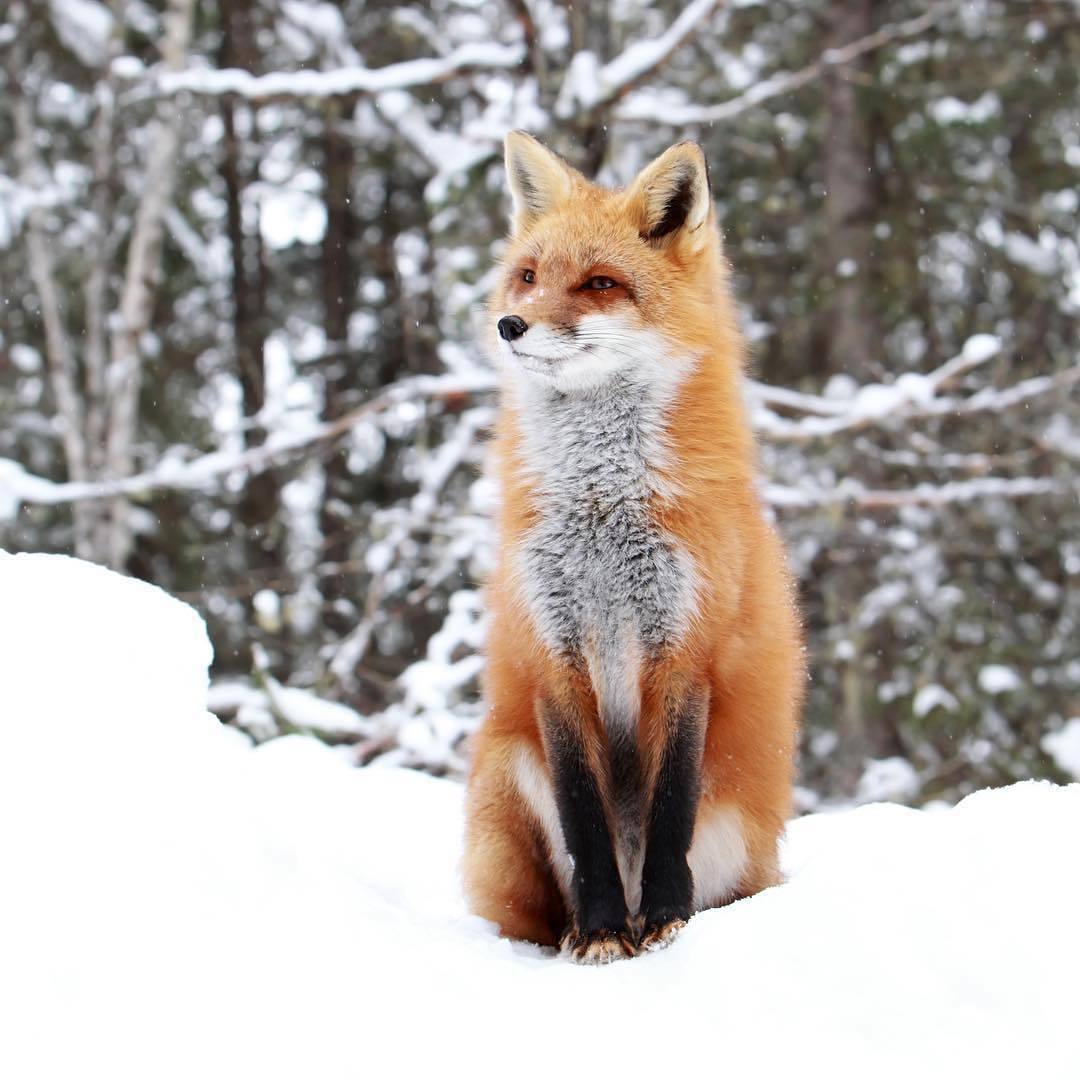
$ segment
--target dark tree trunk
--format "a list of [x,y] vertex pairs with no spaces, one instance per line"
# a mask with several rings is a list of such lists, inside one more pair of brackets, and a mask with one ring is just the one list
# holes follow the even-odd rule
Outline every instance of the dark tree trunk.
[[[221,169],[226,191],[227,227],[231,251],[234,349],[245,420],[245,444],[250,448],[263,444],[267,434],[254,420],[266,403],[264,353],[267,334],[267,272],[259,229],[248,230],[243,215],[244,191],[257,173],[257,157],[249,164],[257,135],[257,115],[253,109],[249,118],[251,137],[247,147],[242,143],[237,120],[241,111],[250,108],[226,96],[221,105],[224,132]],[[245,568],[257,571],[280,566],[283,557],[280,518],[280,479],[274,470],[264,470],[249,479],[239,500],[238,513],[245,550]],[[220,65],[255,72],[259,64],[251,0],[226,0],[220,5],[222,37],[219,61]]]
[[[610,12],[606,4],[588,4],[567,2],[572,47],[575,53],[585,50],[590,51],[601,65],[610,59],[612,49]],[[589,113],[578,122],[575,137],[577,153],[575,163],[587,177],[594,178],[606,158],[609,142],[608,117],[605,110]]]
[[[862,382],[880,378],[883,373],[881,338],[872,303],[874,225],[877,217],[879,187],[875,174],[874,142],[871,120],[860,93],[859,80],[872,61],[866,56],[843,68],[831,67],[825,77],[826,130],[823,165],[826,227],[824,280],[833,282],[830,301],[824,312],[817,339],[823,345],[815,358],[818,377],[843,372]],[[840,782],[852,791],[868,760],[896,753],[896,733],[876,697],[876,681],[863,653],[870,643],[861,638],[853,642],[854,656],[837,662],[839,697],[835,704],[835,726],[840,739],[835,768]],[[829,0],[827,48],[838,48],[873,32],[876,0]],[[845,555],[837,553],[851,567],[844,576],[834,575],[825,599],[835,618],[849,611],[857,602],[859,546]],[[854,546],[861,542],[848,531],[847,543]]]
[[[349,200],[355,154],[351,143],[341,130],[337,103],[328,104],[322,135],[324,178],[324,201],[327,223],[321,250],[321,278],[327,353],[324,369],[324,420],[336,420],[350,408],[357,377],[348,353],[348,326],[356,289],[356,270],[349,251],[355,229]],[[353,480],[347,469],[348,449],[339,445],[326,461],[320,521],[324,560],[339,565],[348,563],[355,533],[351,503]],[[320,587],[325,603],[325,623],[334,636],[346,635],[355,621],[355,574],[344,570],[320,578]]]
[[[826,277],[833,281],[833,291],[824,326],[824,354],[817,357],[819,374],[846,372],[860,381],[881,376],[881,344],[868,294],[873,273],[873,231],[877,206],[873,141],[870,119],[860,98],[858,79],[872,61],[867,54],[846,68],[829,68],[824,83],[827,123],[823,167],[825,189]],[[838,48],[874,31],[875,0],[831,0],[828,11],[829,22],[827,48]]]

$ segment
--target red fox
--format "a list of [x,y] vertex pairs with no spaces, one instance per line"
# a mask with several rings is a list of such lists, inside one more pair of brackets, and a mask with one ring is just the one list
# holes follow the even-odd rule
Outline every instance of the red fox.
[[601,189],[523,131],[506,137],[506,166],[514,207],[511,238],[490,308],[502,396],[493,454],[501,495],[498,563],[487,591],[492,616],[486,678],[487,716],[475,738],[468,789],[464,881],[471,908],[513,938],[559,947],[576,962],[601,963],[667,945],[695,912],[754,894],[778,880],[777,841],[790,810],[794,748],[805,675],[801,631],[784,554],[756,494],[754,446],[740,390],[744,354],[712,203],[706,161],[696,143],[676,144],[645,168],[626,190]]

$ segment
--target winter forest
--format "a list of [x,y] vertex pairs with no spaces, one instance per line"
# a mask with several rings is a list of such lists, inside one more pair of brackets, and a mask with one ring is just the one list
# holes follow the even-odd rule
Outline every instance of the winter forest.
[[1073,0],[620,0],[611,4],[538,0],[220,0],[8,0],[0,17],[0,549],[72,554],[159,585],[204,616],[215,648],[209,708],[259,743],[297,732],[315,735],[359,766],[378,760],[460,777],[479,715],[493,491],[482,465],[495,402],[485,305],[508,221],[501,138],[514,127],[531,131],[589,176],[618,186],[674,141],[701,142],[752,357],[746,388],[759,441],[762,487],[800,581],[812,676],[802,732],[799,804],[887,798],[916,805],[1030,777],[1067,780],[1080,774],[1080,563],[1080,238],[1080,6]]

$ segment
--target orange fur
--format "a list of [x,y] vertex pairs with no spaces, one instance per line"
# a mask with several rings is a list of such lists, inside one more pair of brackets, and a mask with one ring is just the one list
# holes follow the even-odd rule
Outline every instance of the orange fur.
[[[805,676],[793,588],[778,538],[764,515],[754,484],[755,450],[740,389],[745,352],[711,206],[705,224],[657,244],[641,239],[655,193],[648,171],[631,188],[613,192],[589,184],[565,165],[551,175],[558,203],[549,213],[519,213],[491,308],[494,318],[528,307],[529,318],[567,327],[589,312],[618,306],[647,329],[661,333],[675,351],[697,358],[664,419],[673,497],[653,500],[653,517],[692,554],[699,581],[695,618],[677,648],[647,660],[641,669],[638,741],[649,785],[655,780],[667,716],[663,703],[687,686],[705,684],[710,692],[702,765],[699,817],[715,808],[734,808],[739,814],[749,859],[735,895],[749,895],[777,881],[777,841],[790,810],[796,730]],[[486,681],[488,716],[475,738],[469,788],[464,880],[471,907],[510,937],[556,944],[570,917],[543,829],[514,780],[514,761],[523,748],[545,769],[548,753],[536,710],[539,698],[556,697],[571,704],[593,767],[604,784],[606,741],[589,679],[549,652],[527,610],[511,567],[513,554],[538,517],[537,493],[522,464],[521,420],[511,400],[503,401],[493,453],[502,499],[499,513],[500,557],[487,593],[492,615]],[[616,279],[619,288],[594,295],[577,289],[582,281],[598,273]],[[542,262],[543,292],[523,284],[520,269]],[[694,153],[684,145],[665,154]],[[538,167],[557,169],[545,158]]]

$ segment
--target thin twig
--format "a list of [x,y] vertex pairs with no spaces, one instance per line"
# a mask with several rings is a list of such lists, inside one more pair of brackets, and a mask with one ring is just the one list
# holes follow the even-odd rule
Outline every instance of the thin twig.
[[616,111],[617,118],[623,120],[642,120],[676,126],[691,124],[711,124],[729,121],[773,98],[790,93],[821,77],[828,68],[849,64],[861,55],[881,48],[893,42],[922,34],[956,9],[956,3],[936,3],[920,16],[899,23],[889,24],[840,48],[827,50],[814,62],[794,72],[779,73],[757,83],[742,94],[715,105],[682,105],[666,100],[661,103],[646,97],[627,97]]

